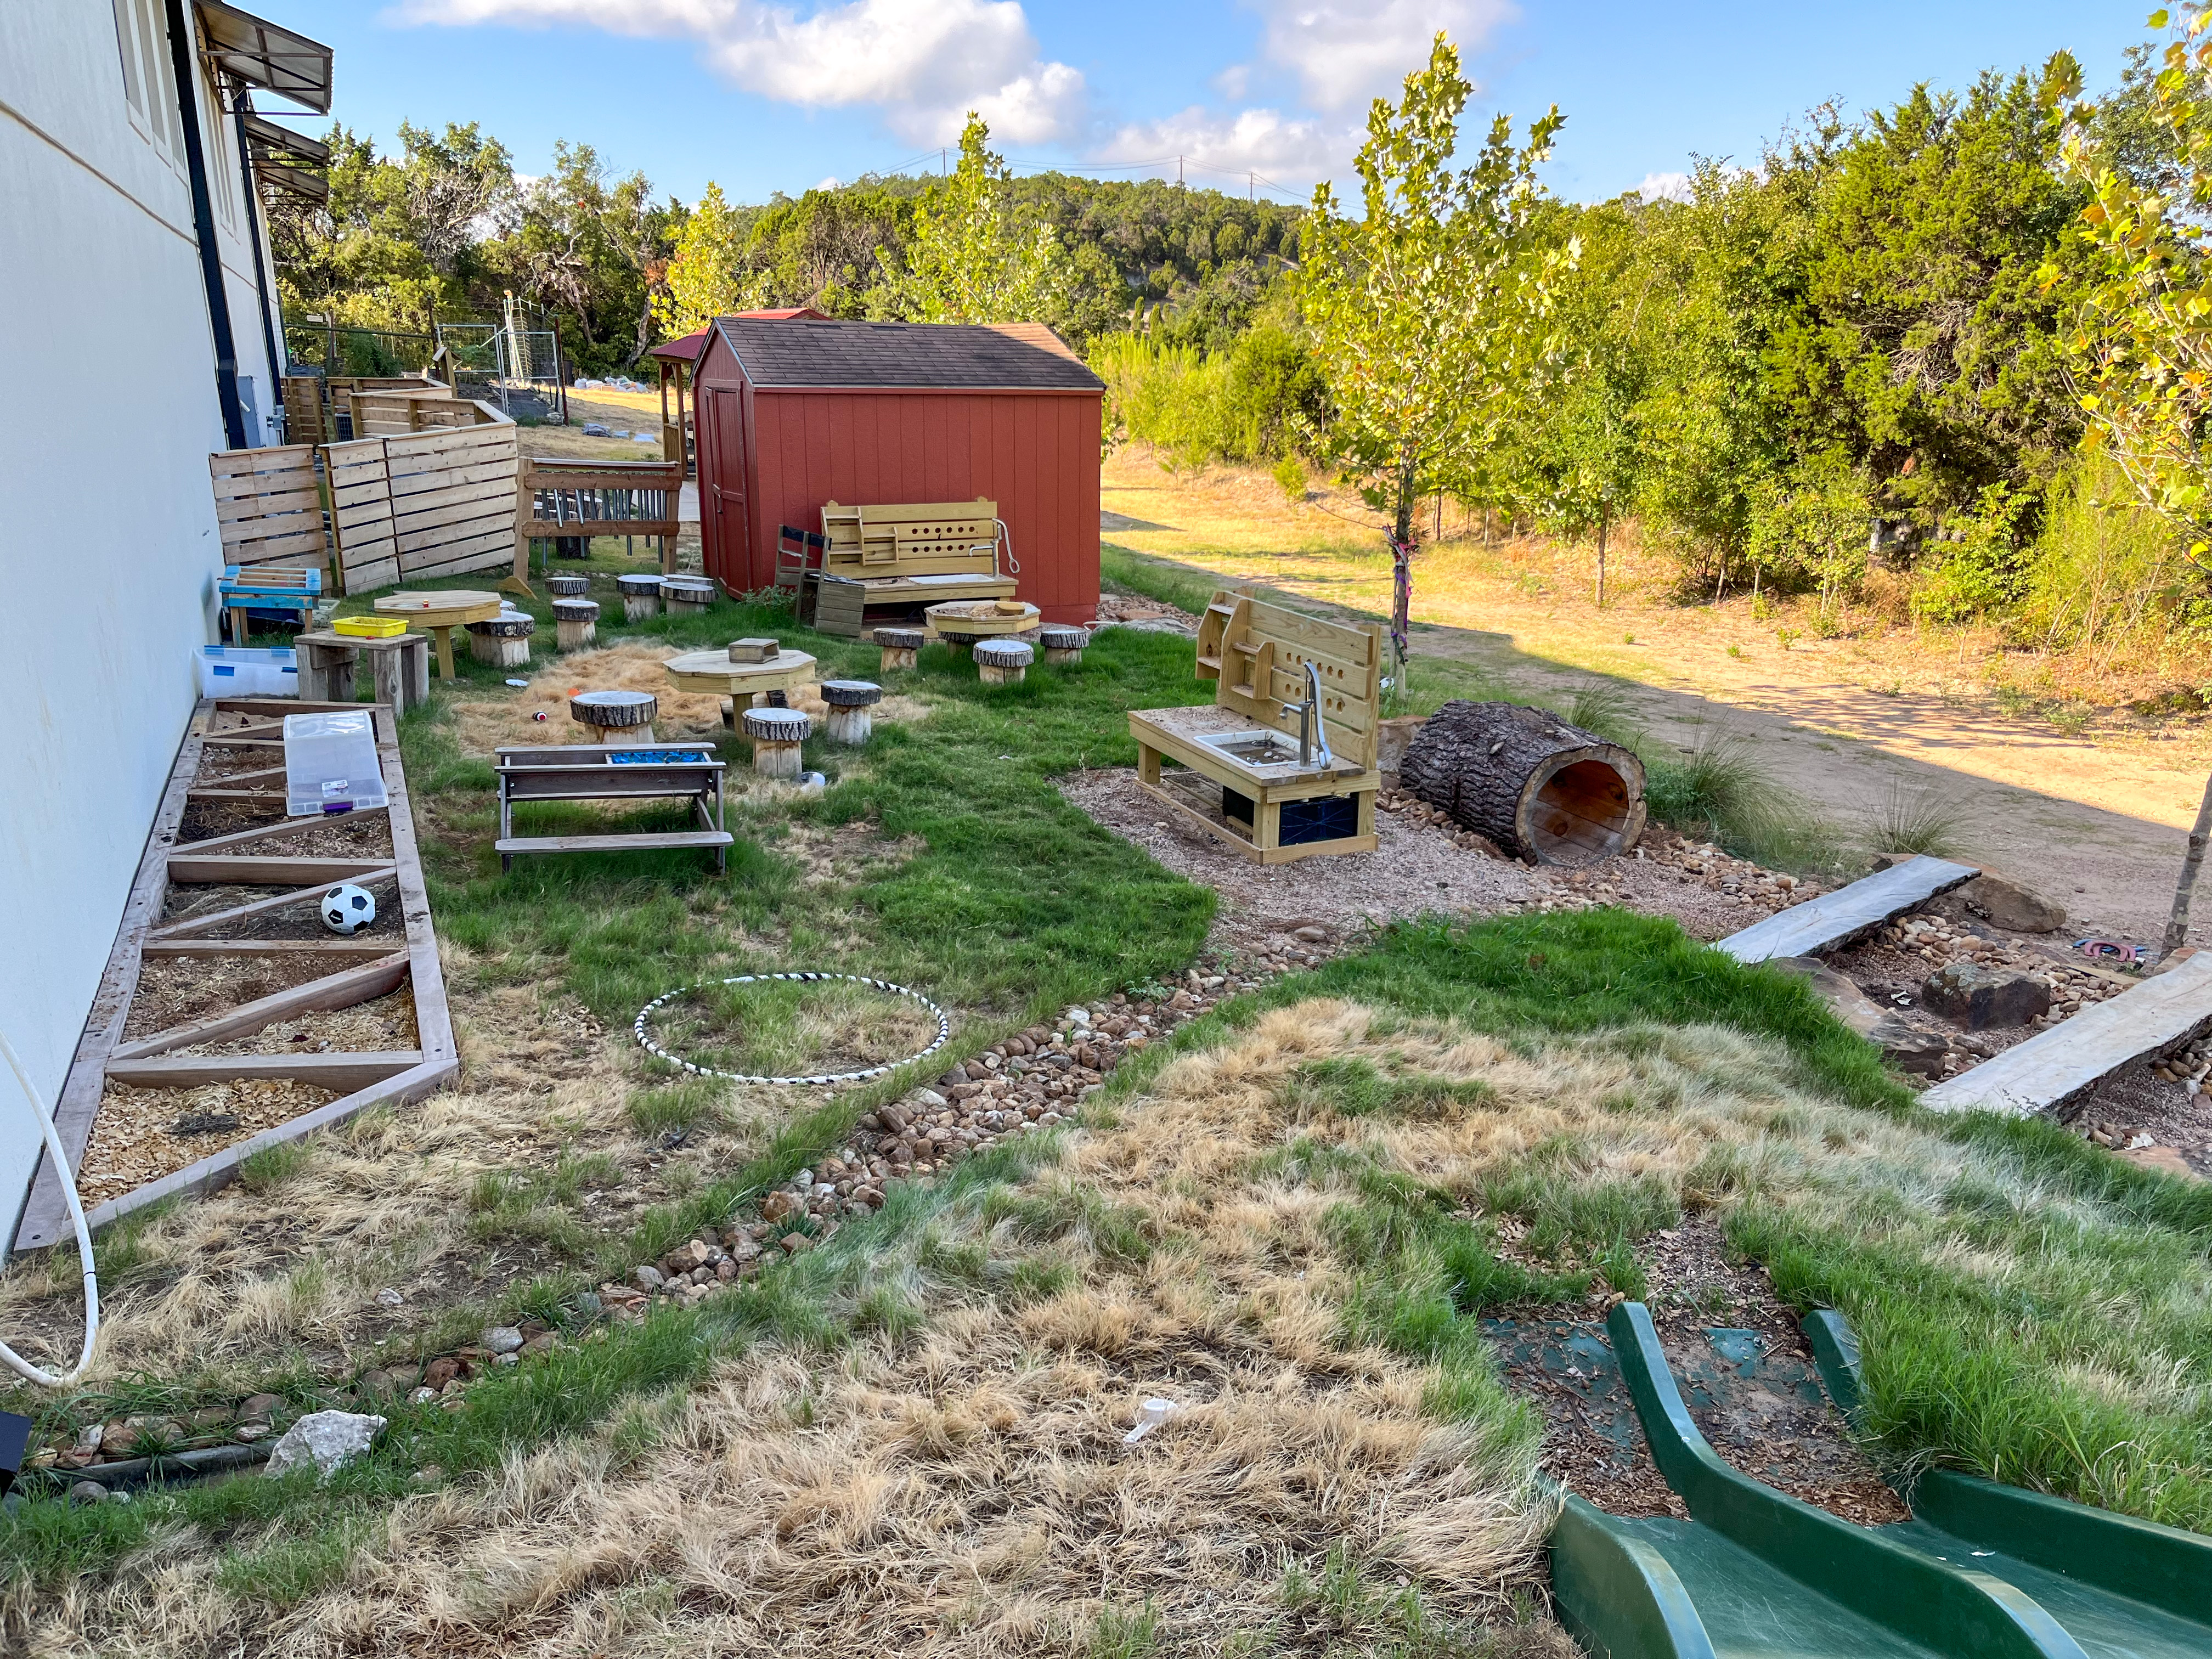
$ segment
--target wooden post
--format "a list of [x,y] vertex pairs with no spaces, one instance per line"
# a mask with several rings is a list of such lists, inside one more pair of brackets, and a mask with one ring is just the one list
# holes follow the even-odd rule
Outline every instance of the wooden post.
[[2212,832],[2212,777],[2208,777],[2206,788],[2187,843],[2187,849],[2179,881],[2171,915],[2161,942],[2161,959],[2170,957],[2185,945],[2192,893]]
[[[410,705],[403,659],[408,653],[402,651],[380,650],[370,653],[376,700],[391,704],[395,718]],[[427,649],[418,641],[416,655],[427,657]]]

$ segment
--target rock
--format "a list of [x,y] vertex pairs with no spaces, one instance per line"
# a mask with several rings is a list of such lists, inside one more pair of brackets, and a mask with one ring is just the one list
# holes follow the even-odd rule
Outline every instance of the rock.
[[2020,972],[1984,967],[1971,962],[1953,962],[1937,969],[1923,982],[1922,995],[1929,1007],[1971,1030],[2021,1024],[2047,1012],[2051,1005],[2051,988],[2039,979]]
[[946,1109],[950,1103],[945,1096],[930,1088],[923,1088],[915,1091],[912,1099],[926,1111],[939,1111]]
[[1874,1003],[1850,981],[1813,957],[1777,958],[1768,964],[1805,978],[1814,993],[1845,1025],[1882,1050],[1884,1058],[1899,1069],[1929,1077],[1941,1076],[1948,1046],[1942,1036],[1917,1030],[1899,1015]]
[[798,1212],[800,1207],[799,1201],[788,1192],[780,1189],[769,1194],[763,1202],[761,1211],[763,1217],[771,1222],[782,1220]]
[[2138,1166],[2191,1180],[2203,1180],[2175,1148],[2161,1146],[2123,1149],[2118,1154]]
[[1985,872],[1961,885],[1957,893],[1968,907],[1997,927],[2021,933],[2045,933],[2057,931],[2066,924],[2065,910],[2018,883],[2002,876]]
[[388,1287],[379,1291],[376,1300],[384,1306],[395,1308],[402,1305],[404,1298],[402,1293],[395,1288]]
[[956,1063],[938,1079],[939,1087],[946,1089],[971,1081],[964,1063]]
[[383,1416],[331,1410],[310,1413],[297,1420],[271,1450],[266,1473],[276,1476],[296,1468],[312,1465],[324,1477],[366,1453],[387,1421]]
[[495,1355],[510,1354],[523,1347],[526,1340],[519,1328],[512,1327],[493,1327],[485,1328],[481,1336],[481,1345]]
[[792,1255],[796,1255],[813,1248],[815,1241],[805,1235],[794,1232],[783,1237],[779,1242],[785,1251]]
[[1326,929],[1315,925],[1305,925],[1293,930],[1292,937],[1309,943],[1327,943],[1331,936]]
[[87,1480],[76,1482],[69,1488],[68,1498],[70,1504],[82,1506],[99,1504],[106,1500],[109,1495],[106,1488],[96,1482]]
[[422,1373],[422,1384],[434,1390],[442,1389],[445,1385],[460,1375],[461,1364],[458,1359],[449,1356],[433,1360]]
[[238,1415],[241,1419],[268,1419],[283,1407],[284,1401],[280,1396],[264,1393],[248,1397],[239,1407]]
[[648,1264],[640,1266],[634,1270],[633,1281],[642,1290],[649,1292],[661,1289],[665,1281],[664,1276],[657,1267]]

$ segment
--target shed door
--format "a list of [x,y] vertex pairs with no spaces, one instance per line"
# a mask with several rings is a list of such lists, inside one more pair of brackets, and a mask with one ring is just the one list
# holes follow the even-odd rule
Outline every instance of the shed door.
[[732,587],[744,589],[757,586],[750,560],[744,439],[741,392],[735,388],[711,387],[704,389],[708,430],[707,436],[714,449],[712,469],[706,469],[710,498],[701,505],[716,517],[716,540],[725,567],[722,579]]

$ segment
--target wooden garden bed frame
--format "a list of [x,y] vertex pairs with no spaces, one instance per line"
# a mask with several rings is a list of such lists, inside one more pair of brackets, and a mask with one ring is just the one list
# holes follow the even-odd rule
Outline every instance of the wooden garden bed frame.
[[[1217,592],[1201,623],[1196,648],[1196,674],[1218,682],[1213,706],[1130,712],[1129,728],[1139,748],[1139,785],[1179,818],[1257,863],[1279,864],[1316,854],[1371,852],[1379,845],[1375,827],[1382,638],[1379,625],[1357,628],[1322,621],[1240,592]],[[1299,727],[1295,708],[1308,696],[1305,664],[1318,667],[1322,686],[1322,719],[1335,764],[1327,772],[1275,768],[1257,775],[1227,760],[1202,739],[1230,732],[1265,729],[1295,739]],[[1351,835],[1287,844],[1281,842],[1283,807],[1294,802],[1353,796],[1356,817]],[[1243,796],[1253,810],[1249,831],[1224,816],[1216,817],[1185,793],[1200,781]],[[1177,762],[1191,775],[1164,778],[1163,759]]]
[[[246,697],[201,701],[172,770],[102,978],[60,1096],[55,1120],[73,1167],[80,1165],[109,1080],[143,1086],[184,1086],[244,1079],[283,1078],[340,1090],[340,1097],[91,1209],[87,1218],[94,1230],[170,1196],[209,1192],[228,1182],[251,1154],[346,1120],[373,1105],[410,1102],[443,1086],[459,1072],[458,1060],[392,713],[387,706]],[[289,856],[283,842],[329,820],[277,816],[271,823],[179,844],[182,820],[191,800],[222,800],[284,812],[281,717],[295,713],[373,710],[387,807],[392,855],[335,859]],[[311,981],[141,1038],[123,1039],[145,958],[282,956],[299,951],[351,959],[345,966]],[[405,1051],[183,1056],[176,1049],[249,1035],[301,1013],[339,1010],[387,994],[405,984],[411,989],[419,1047]],[[397,887],[404,939],[246,939],[226,936],[237,921],[313,898],[338,879]],[[65,1243],[72,1237],[60,1171],[42,1154],[14,1242],[17,1253]],[[172,883],[267,885],[270,896],[221,911],[163,924],[159,921]],[[266,751],[272,766],[203,784],[198,778],[203,755],[215,750]],[[269,717],[244,729],[209,734],[210,718],[219,711]]]

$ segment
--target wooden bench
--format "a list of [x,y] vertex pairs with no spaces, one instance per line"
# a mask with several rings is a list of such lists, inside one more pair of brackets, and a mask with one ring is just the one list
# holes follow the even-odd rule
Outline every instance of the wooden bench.
[[[1139,751],[1139,782],[1185,823],[1196,827],[1254,861],[1272,865],[1322,854],[1371,852],[1378,844],[1374,824],[1382,637],[1379,624],[1357,628],[1320,621],[1241,593],[1217,592],[1200,628],[1196,674],[1218,681],[1215,702],[1209,706],[1132,712],[1127,718]],[[1308,698],[1307,664],[1317,669],[1321,685],[1320,725],[1333,757],[1327,766],[1298,761],[1299,709]],[[1250,765],[1222,752],[1220,740],[1261,741],[1272,735],[1286,758]],[[1170,775],[1162,769],[1170,759],[1183,769]]]
[[[500,790],[498,851],[504,873],[516,854],[680,848],[712,849],[718,872],[726,869],[726,850],[734,839],[724,826],[722,781],[726,767],[710,744],[647,742],[626,744],[511,746],[495,750]],[[630,799],[657,798],[689,798],[699,830],[519,837],[513,831],[513,807],[520,801]]]
[[347,703],[356,700],[356,668],[359,654],[367,652],[372,663],[376,702],[391,705],[395,716],[428,702],[429,680],[429,638],[424,634],[408,633],[384,637],[343,635],[331,631],[314,631],[295,636],[301,697],[303,701]]
[[[822,508],[823,535],[805,538],[797,562],[797,584],[803,586],[808,574],[819,574],[819,586],[834,592],[839,580],[857,583],[860,611],[896,609],[902,617],[920,606],[947,600],[1000,598],[1015,594],[1018,569],[993,500],[979,498],[967,502],[844,506],[831,501]],[[836,631],[857,638],[860,620],[848,621],[844,607],[830,607],[824,594],[822,604]]]

